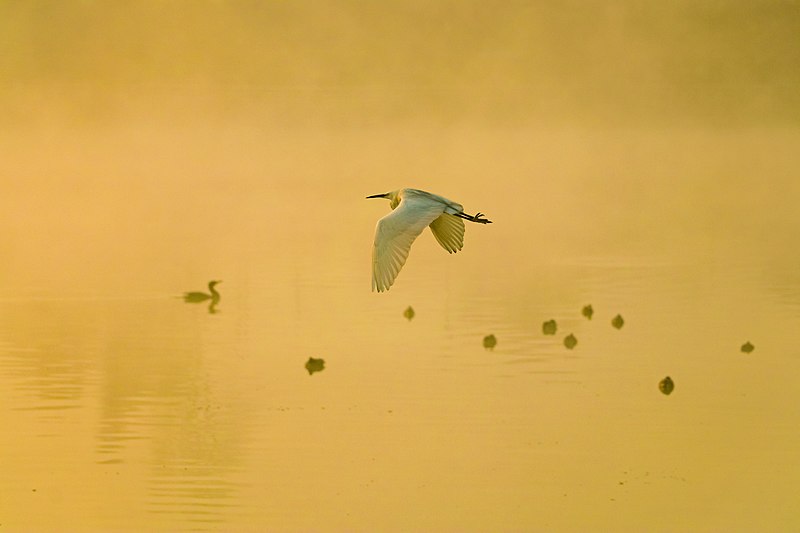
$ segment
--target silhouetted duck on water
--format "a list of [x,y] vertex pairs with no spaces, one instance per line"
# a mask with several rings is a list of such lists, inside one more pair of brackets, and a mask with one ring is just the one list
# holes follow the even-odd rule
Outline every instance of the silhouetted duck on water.
[[210,293],[196,292],[188,292],[183,295],[184,301],[188,303],[199,303],[211,300],[213,305],[214,304],[218,303],[221,297],[220,293],[214,287],[222,281],[220,280],[213,280],[208,283]]

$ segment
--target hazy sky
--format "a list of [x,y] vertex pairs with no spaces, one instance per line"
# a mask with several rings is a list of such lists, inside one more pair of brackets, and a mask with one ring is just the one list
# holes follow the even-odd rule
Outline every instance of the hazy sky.
[[367,1],[109,2],[85,1],[4,1],[0,5],[0,96],[12,105],[35,108],[44,101],[54,106],[79,107],[93,100],[115,107],[119,100],[201,94],[222,109],[285,105],[285,97],[304,92],[322,92],[320,113],[363,112],[386,116],[466,116],[506,120],[589,117],[602,120],[663,120],[680,116],[705,121],[797,124],[800,120],[800,2],[787,0],[677,1],[666,2],[566,0],[486,2],[474,1]]

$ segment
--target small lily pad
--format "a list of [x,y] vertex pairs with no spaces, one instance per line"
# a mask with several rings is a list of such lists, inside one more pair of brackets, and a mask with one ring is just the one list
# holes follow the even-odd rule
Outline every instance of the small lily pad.
[[403,312],[403,316],[410,321],[414,318],[415,314],[415,313],[414,309],[410,306]]
[[545,335],[554,335],[557,330],[557,325],[555,320],[551,319],[551,320],[544,322],[542,326],[542,330]]
[[576,346],[578,342],[576,337],[572,334],[570,334],[564,338],[564,343],[565,347],[571,350]]
[[312,375],[313,373],[322,371],[325,367],[325,363],[324,359],[318,358],[309,357],[308,361],[306,362],[305,367],[309,374]]
[[483,340],[483,346],[488,350],[493,350],[497,343],[497,341],[496,337],[492,334],[489,335],[484,337]]
[[582,315],[588,319],[591,320],[594,312],[592,305],[587,305],[582,308]]
[[624,326],[624,321],[623,317],[619,314],[613,318],[611,322],[612,326],[616,328],[616,329],[620,329]]
[[741,352],[746,353],[751,353],[754,349],[754,345],[748,341],[749,342],[747,342],[741,346]]
[[674,389],[674,383],[672,379],[668,376],[659,382],[658,386],[660,391],[665,395],[669,395]]

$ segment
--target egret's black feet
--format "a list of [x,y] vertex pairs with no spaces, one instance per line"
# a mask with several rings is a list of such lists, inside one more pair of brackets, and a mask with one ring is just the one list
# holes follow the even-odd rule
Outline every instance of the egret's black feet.
[[472,218],[473,223],[474,222],[485,224],[492,223],[490,220],[486,219],[484,214],[479,212]]
[[482,213],[478,213],[474,216],[466,214],[467,213],[457,213],[456,216],[474,222],[485,224],[492,223],[490,220],[486,219]]

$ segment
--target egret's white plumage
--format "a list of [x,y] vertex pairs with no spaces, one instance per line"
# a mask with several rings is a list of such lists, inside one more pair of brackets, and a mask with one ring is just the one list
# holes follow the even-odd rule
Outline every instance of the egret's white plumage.
[[385,198],[390,200],[390,206],[393,211],[379,220],[376,227],[372,261],[372,289],[381,292],[389,289],[406,261],[411,246],[414,241],[426,227],[430,227],[433,234],[439,244],[450,253],[455,253],[462,249],[465,230],[463,219],[481,223],[491,223],[480,213],[474,216],[465,214],[461,205],[441,196],[415,189],[401,189],[389,193],[374,195],[366,198]]

